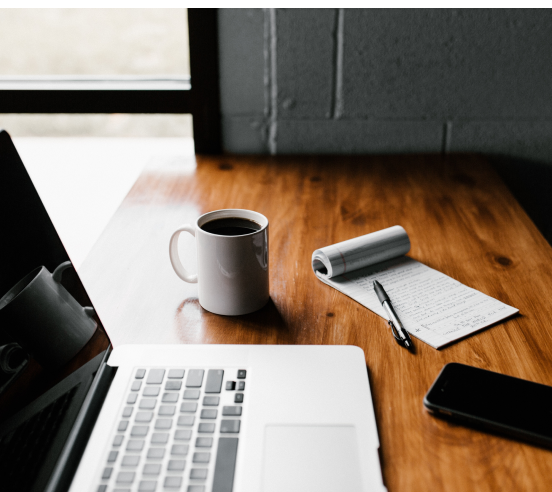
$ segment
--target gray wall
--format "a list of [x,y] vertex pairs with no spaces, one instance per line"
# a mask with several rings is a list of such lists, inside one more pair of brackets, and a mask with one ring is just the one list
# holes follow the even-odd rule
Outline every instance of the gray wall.
[[219,14],[221,97],[223,124],[223,144],[226,151],[244,153],[332,153],[479,152],[498,154],[552,163],[552,10],[458,10],[286,9],[220,9]]

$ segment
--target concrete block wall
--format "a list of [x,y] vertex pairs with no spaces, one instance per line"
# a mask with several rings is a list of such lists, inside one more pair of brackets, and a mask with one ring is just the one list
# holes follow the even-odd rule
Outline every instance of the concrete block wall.
[[552,163],[552,10],[427,9],[219,9],[219,30],[222,123],[224,150],[237,153],[329,153],[481,152]]

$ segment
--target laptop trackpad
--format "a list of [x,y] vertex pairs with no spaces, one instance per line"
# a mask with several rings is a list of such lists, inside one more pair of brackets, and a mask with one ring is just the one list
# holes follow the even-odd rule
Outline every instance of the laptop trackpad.
[[319,492],[343,490],[354,492],[362,490],[362,483],[355,426],[335,426],[299,425],[295,426],[267,425],[265,432],[265,447],[263,473],[263,492],[296,492],[315,491]]

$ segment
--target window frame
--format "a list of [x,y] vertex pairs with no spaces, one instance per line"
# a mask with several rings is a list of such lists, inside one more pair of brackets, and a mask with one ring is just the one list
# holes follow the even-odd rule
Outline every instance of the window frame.
[[99,77],[5,77],[0,78],[0,113],[56,113],[87,114],[110,113],[153,114],[192,114],[195,149],[198,154],[217,154],[221,152],[221,130],[218,58],[218,32],[217,9],[207,8],[189,8],[188,13],[188,23],[191,78],[166,78],[122,76],[105,78]]

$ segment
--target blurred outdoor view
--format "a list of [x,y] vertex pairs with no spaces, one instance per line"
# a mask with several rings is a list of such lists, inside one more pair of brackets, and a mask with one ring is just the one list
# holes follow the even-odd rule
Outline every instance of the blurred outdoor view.
[[[1,8],[0,13],[0,79],[39,76],[72,76],[97,78],[103,76],[189,77],[189,59],[187,17],[187,9],[11,9]],[[106,114],[88,115],[46,114],[36,115],[0,114],[0,128],[5,128],[13,136],[66,136],[167,137],[191,136],[191,115],[152,115]]]

